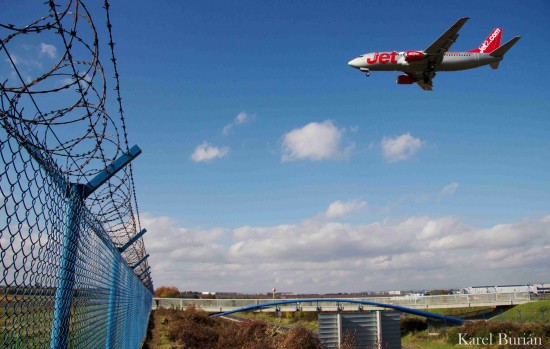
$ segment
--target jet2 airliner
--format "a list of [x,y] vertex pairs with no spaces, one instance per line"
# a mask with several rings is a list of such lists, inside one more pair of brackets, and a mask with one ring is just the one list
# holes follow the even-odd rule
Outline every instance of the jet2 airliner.
[[362,55],[350,61],[348,65],[359,70],[369,76],[371,71],[400,71],[406,73],[397,77],[396,84],[410,84],[417,83],[423,90],[432,90],[432,80],[438,71],[455,71],[475,68],[489,64],[493,69],[497,69],[505,53],[522,37],[516,36],[501,46],[502,28],[496,28],[478,48],[465,52],[447,52],[456,40],[460,29],[469,18],[465,17],[460,19],[424,51],[411,50],[402,52],[375,52]]

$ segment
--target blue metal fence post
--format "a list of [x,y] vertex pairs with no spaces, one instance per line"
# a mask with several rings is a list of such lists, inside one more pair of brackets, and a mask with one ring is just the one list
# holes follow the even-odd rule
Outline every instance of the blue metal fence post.
[[146,255],[140,259],[137,263],[132,266],[131,267],[132,270],[136,269],[139,265],[145,261],[149,256],[149,254]]
[[[118,287],[120,263],[120,257],[113,252],[113,262],[111,272],[111,279],[109,301],[108,317],[106,338],[105,347],[109,349],[115,347],[117,322],[116,315],[118,304]],[[82,195],[84,199],[90,195],[138,156],[141,154],[141,150],[136,144],[126,153],[124,153],[111,164],[93,178],[83,187]],[[121,253],[142,235],[146,232],[144,230],[137,234],[140,236],[132,239],[121,248],[115,251]]]
[[[131,348],[132,343],[131,342],[132,335],[131,334],[132,330],[134,327],[135,315],[133,311],[133,303],[131,302],[126,305],[126,311],[129,313],[126,317],[124,330],[123,333],[123,338],[124,348]],[[129,289],[133,289],[132,284],[132,275],[130,271],[126,269],[126,281]],[[135,294],[134,303],[137,296]]]
[[[129,306],[128,297],[125,297],[125,302],[123,306],[124,306],[126,315],[124,318],[122,323],[120,327],[119,326],[121,333],[121,342],[122,348],[129,348],[128,344],[127,343],[127,332],[129,329],[128,323],[130,321],[128,317],[132,315],[129,313],[128,308]],[[126,284],[127,284],[125,288],[126,289],[130,288],[128,282],[128,274],[126,270],[123,270],[121,275],[120,278],[120,282]]]
[[[122,335],[122,343],[124,348],[129,347],[126,343],[127,328],[127,321],[123,324],[117,323],[117,319],[118,297],[119,299],[118,290],[119,284],[123,281],[120,277],[120,261],[117,256],[113,256],[113,264],[111,274],[111,282],[109,300],[108,321],[107,326],[106,345],[106,349],[109,349],[117,347],[116,342],[117,327],[124,329]],[[119,253],[123,252],[146,233],[146,229],[144,229],[135,235],[123,246],[117,249]],[[126,282],[131,283],[131,274],[128,273]]]
[[118,249],[121,254],[135,242],[144,235],[147,231],[146,229],[142,229],[142,230],[132,237],[126,244],[119,248]]
[[79,184],[71,184],[68,205],[68,213],[62,247],[58,278],[56,284],[54,311],[54,316],[50,339],[50,349],[67,349],[70,324],[71,309],[74,293],[75,271],[76,259],[78,251],[80,229],[80,225],[84,204],[84,186]]
[[107,327],[106,344],[105,348],[110,349],[116,347],[115,341],[116,337],[116,332],[117,323],[116,314],[118,299],[119,275],[120,261],[117,255],[113,255],[113,263],[111,273],[111,279],[109,301],[109,305]]

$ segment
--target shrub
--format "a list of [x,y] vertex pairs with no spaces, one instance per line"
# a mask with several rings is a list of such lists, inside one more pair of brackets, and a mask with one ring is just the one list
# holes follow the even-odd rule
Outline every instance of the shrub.
[[425,330],[429,327],[428,326],[425,320],[423,319],[412,317],[402,317],[400,321],[400,324],[402,336],[407,335],[407,334],[412,332],[413,333]]
[[305,328],[301,326],[296,326],[289,331],[286,335],[280,347],[282,349],[317,349],[321,348],[321,343],[310,331]]
[[219,339],[219,330],[215,327],[219,327],[219,320],[208,317],[208,314],[194,307],[189,307],[185,310],[181,311],[162,309],[160,315],[165,317],[168,327],[167,334],[169,341],[180,343],[186,348],[209,349],[214,347]]
[[[467,322],[462,326],[451,329],[448,333],[447,342],[453,344],[459,344],[459,334],[463,334],[463,338],[471,338],[476,337],[487,338],[492,334],[496,341],[500,333],[505,334],[510,338],[526,337],[527,338],[541,338],[542,343],[546,343],[550,342],[550,324],[532,323],[527,323],[523,324],[514,322],[477,321],[475,322]],[[526,346],[522,345],[523,348],[530,348],[531,346]],[[500,346],[503,348],[513,347],[511,346]],[[540,348],[540,346],[533,346],[533,348]]]
[[355,331],[353,331],[347,330],[346,332],[345,330],[343,337],[342,344],[340,344],[339,349],[356,349],[358,348],[356,342],[356,335]]
[[215,347],[219,338],[219,333],[213,328],[205,326],[199,326],[186,319],[171,323],[168,332],[168,337],[170,341],[177,342],[183,344],[185,348],[210,349]]
[[260,320],[241,322],[235,322],[209,317],[207,313],[194,307],[189,307],[185,310],[165,309],[156,310],[157,318],[162,319],[167,329],[167,337],[174,344],[174,348],[197,349],[315,349],[321,349],[320,341],[308,330],[300,326],[296,327],[285,333],[279,328]]

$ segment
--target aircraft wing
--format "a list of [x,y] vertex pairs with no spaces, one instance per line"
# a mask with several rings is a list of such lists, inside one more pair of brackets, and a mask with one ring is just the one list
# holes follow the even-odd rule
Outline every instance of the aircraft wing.
[[427,48],[424,51],[427,56],[426,65],[424,71],[420,73],[408,73],[423,90],[431,91],[433,86],[432,84],[432,80],[435,76],[435,71],[437,67],[443,60],[444,55],[454,43],[459,36],[458,32],[469,18],[470,17],[463,17],[458,20],[442,35]]
[[470,17],[463,17],[458,20],[442,35],[423,52],[429,55],[436,55],[442,58],[445,52],[449,49],[459,36],[458,32],[465,23]]
[[406,74],[413,78],[415,83],[419,85],[423,90],[428,91],[432,91],[432,86],[433,88],[432,82],[432,78],[436,75],[432,72],[432,76],[426,75],[426,73],[408,73]]
[[420,80],[416,81],[416,82],[423,90],[428,91],[432,91],[432,83],[431,79],[427,82]]

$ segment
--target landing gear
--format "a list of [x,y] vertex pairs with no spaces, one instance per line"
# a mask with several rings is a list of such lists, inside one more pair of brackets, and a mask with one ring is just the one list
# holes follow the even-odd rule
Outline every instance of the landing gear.
[[366,77],[369,77],[370,75],[370,70],[367,68],[360,68],[360,71],[364,72],[366,75]]
[[432,72],[431,75],[427,73],[424,74],[424,83],[429,84],[432,78],[433,79],[436,75],[437,74]]

